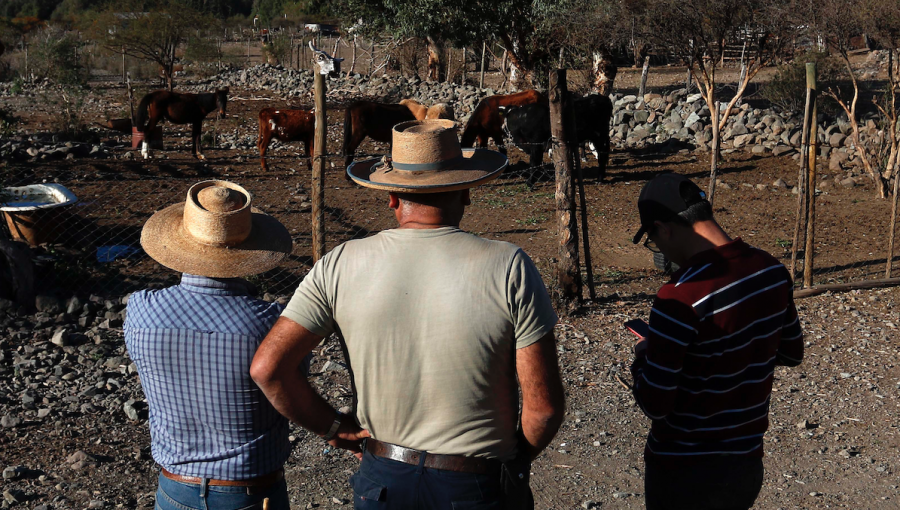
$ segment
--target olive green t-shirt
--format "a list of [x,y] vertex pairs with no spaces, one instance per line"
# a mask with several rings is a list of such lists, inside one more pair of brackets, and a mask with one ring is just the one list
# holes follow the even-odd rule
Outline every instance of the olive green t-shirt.
[[557,318],[537,269],[525,253],[513,244],[483,239],[452,227],[433,229],[395,229],[340,245],[317,262],[298,288],[282,315],[323,337],[339,330],[345,340],[356,390],[358,421],[378,440],[433,453],[507,459],[515,455],[518,412],[518,392],[515,367],[515,349],[527,347],[553,331]]

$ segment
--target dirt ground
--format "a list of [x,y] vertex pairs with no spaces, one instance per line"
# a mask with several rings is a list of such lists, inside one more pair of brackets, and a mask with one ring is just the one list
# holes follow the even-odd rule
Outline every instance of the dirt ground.
[[[642,508],[642,447],[649,424],[615,376],[627,377],[631,339],[621,325],[627,318],[646,316],[653,294],[666,278],[653,267],[647,250],[630,242],[639,222],[635,203],[642,185],[665,169],[687,175],[705,188],[709,164],[707,155],[684,151],[671,155],[615,150],[605,179],[598,183],[594,158],[585,163],[587,213],[597,300],[587,301],[583,314],[561,320],[557,335],[568,400],[567,420],[553,444],[534,464],[533,485],[539,508]],[[900,508],[898,414],[900,384],[897,288],[812,297],[799,303],[806,334],[807,359],[799,369],[778,369],[767,439],[766,480],[756,508]],[[157,209],[181,200],[190,184],[206,178],[231,179],[249,188],[257,205],[286,224],[294,236],[296,252],[285,267],[260,276],[254,283],[273,296],[288,295],[311,263],[309,173],[296,144],[274,146],[268,174],[261,171],[255,146],[256,114],[261,107],[289,105],[264,93],[233,89],[227,119],[218,123],[218,132],[246,147],[235,149],[208,147],[204,164],[190,158],[185,130],[166,124],[166,148],[150,160],[118,159],[127,152],[125,138],[101,132],[115,158],[0,163],[4,186],[55,180],[70,188],[81,200],[71,225],[72,240],[64,246],[44,248],[42,283],[71,291],[120,296],[129,290],[172,282],[176,276],[145,257],[99,265],[90,257],[95,246],[135,243],[142,223]],[[43,419],[29,416],[25,426],[0,429],[0,468],[21,465],[42,474],[7,482],[28,496],[16,507],[85,508],[93,501],[109,507],[151,507],[155,485],[146,420],[129,421],[120,406],[128,398],[142,398],[136,376],[129,375],[109,413],[65,412]],[[797,196],[772,184],[777,178],[796,185],[797,163],[788,156],[778,158],[737,152],[723,155],[721,180],[731,188],[718,187],[715,213],[727,231],[789,263]],[[876,278],[883,273],[889,203],[878,199],[871,185],[843,189],[824,176],[819,187],[815,282],[820,283]],[[540,182],[533,191],[525,187],[523,153],[511,148],[512,169],[500,179],[473,192],[473,203],[461,227],[484,237],[509,241],[522,246],[549,280],[557,254],[553,182]],[[297,429],[287,470],[293,508],[348,507],[352,498],[347,480],[357,461]],[[326,178],[328,247],[393,226],[385,196],[350,184],[343,177],[340,158],[332,158]],[[349,377],[340,370],[324,371],[325,362],[342,357],[332,342],[319,349],[313,380],[336,406],[349,405]],[[1,97],[0,104],[20,115],[26,133],[45,132],[53,118],[39,98]],[[88,113],[101,122],[105,115],[121,116],[123,89],[96,87]],[[328,153],[340,153],[342,105],[329,105]],[[98,465],[76,470],[66,458],[79,449],[96,456]],[[30,337],[14,336],[0,350],[25,353],[36,345]],[[120,333],[113,332],[101,351],[105,357],[125,355]],[[0,394],[0,414],[14,406],[19,394]],[[366,141],[359,153],[380,154],[387,147]],[[101,359],[84,373],[104,372]],[[77,268],[59,262],[77,260]]]

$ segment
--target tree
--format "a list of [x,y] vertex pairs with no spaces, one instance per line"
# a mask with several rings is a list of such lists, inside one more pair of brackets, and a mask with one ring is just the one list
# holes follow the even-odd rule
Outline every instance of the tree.
[[122,52],[132,57],[158,63],[165,78],[169,91],[174,88],[174,67],[177,60],[176,51],[188,38],[191,34],[208,25],[212,20],[206,15],[192,8],[171,0],[166,0],[147,10],[142,10],[142,4],[135,2],[125,6],[115,5],[102,12],[90,25],[88,32],[93,39],[112,52]]
[[689,62],[691,74],[700,87],[703,98],[715,118],[717,78],[715,73],[722,67],[728,43],[735,41],[743,42],[745,49],[749,48],[735,93],[719,117],[718,123],[713,122],[713,160],[709,189],[709,201],[714,201],[716,173],[716,161],[720,142],[718,134],[725,126],[735,104],[743,97],[748,85],[761,69],[774,60],[783,50],[787,32],[791,27],[787,16],[785,2],[778,0],[692,0],[688,2],[681,0],[648,0],[650,12],[654,13],[646,17],[650,32],[661,47],[666,47]]
[[434,79],[440,76],[443,63],[443,44],[450,43],[457,47],[479,45],[483,41],[499,40],[506,51],[518,85],[532,85],[547,82],[549,70],[560,47],[559,43],[551,40],[550,35],[542,21],[553,3],[545,0],[463,0],[451,2],[444,0],[347,0],[341,3],[341,10],[335,9],[348,26],[364,19],[363,34],[372,38],[388,33],[392,38],[401,40],[413,37],[425,38],[429,42],[430,64],[429,76]]

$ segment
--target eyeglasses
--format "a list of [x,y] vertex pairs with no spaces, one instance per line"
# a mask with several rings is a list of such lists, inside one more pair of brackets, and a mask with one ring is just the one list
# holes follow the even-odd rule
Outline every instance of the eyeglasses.
[[662,253],[656,242],[651,239],[651,235],[655,228],[652,228],[646,232],[646,238],[643,244],[645,248],[646,248],[653,253]]

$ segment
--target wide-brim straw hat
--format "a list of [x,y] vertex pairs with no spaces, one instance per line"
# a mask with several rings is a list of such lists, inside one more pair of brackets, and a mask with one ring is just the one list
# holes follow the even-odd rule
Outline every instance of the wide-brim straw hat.
[[233,278],[261,273],[279,265],[292,252],[292,239],[286,228],[277,220],[252,206],[252,198],[249,192],[239,185],[225,181],[210,180],[194,184],[188,191],[186,201],[158,211],[144,225],[141,235],[141,245],[147,254],[162,265],[180,272],[215,278]]
[[461,149],[457,134],[458,124],[450,120],[424,120],[400,123],[393,128],[391,158],[374,158],[353,163],[347,169],[348,176],[361,186],[381,190],[404,193],[435,193],[465,189],[482,184],[498,177],[509,163],[507,157],[495,151],[484,149]]

